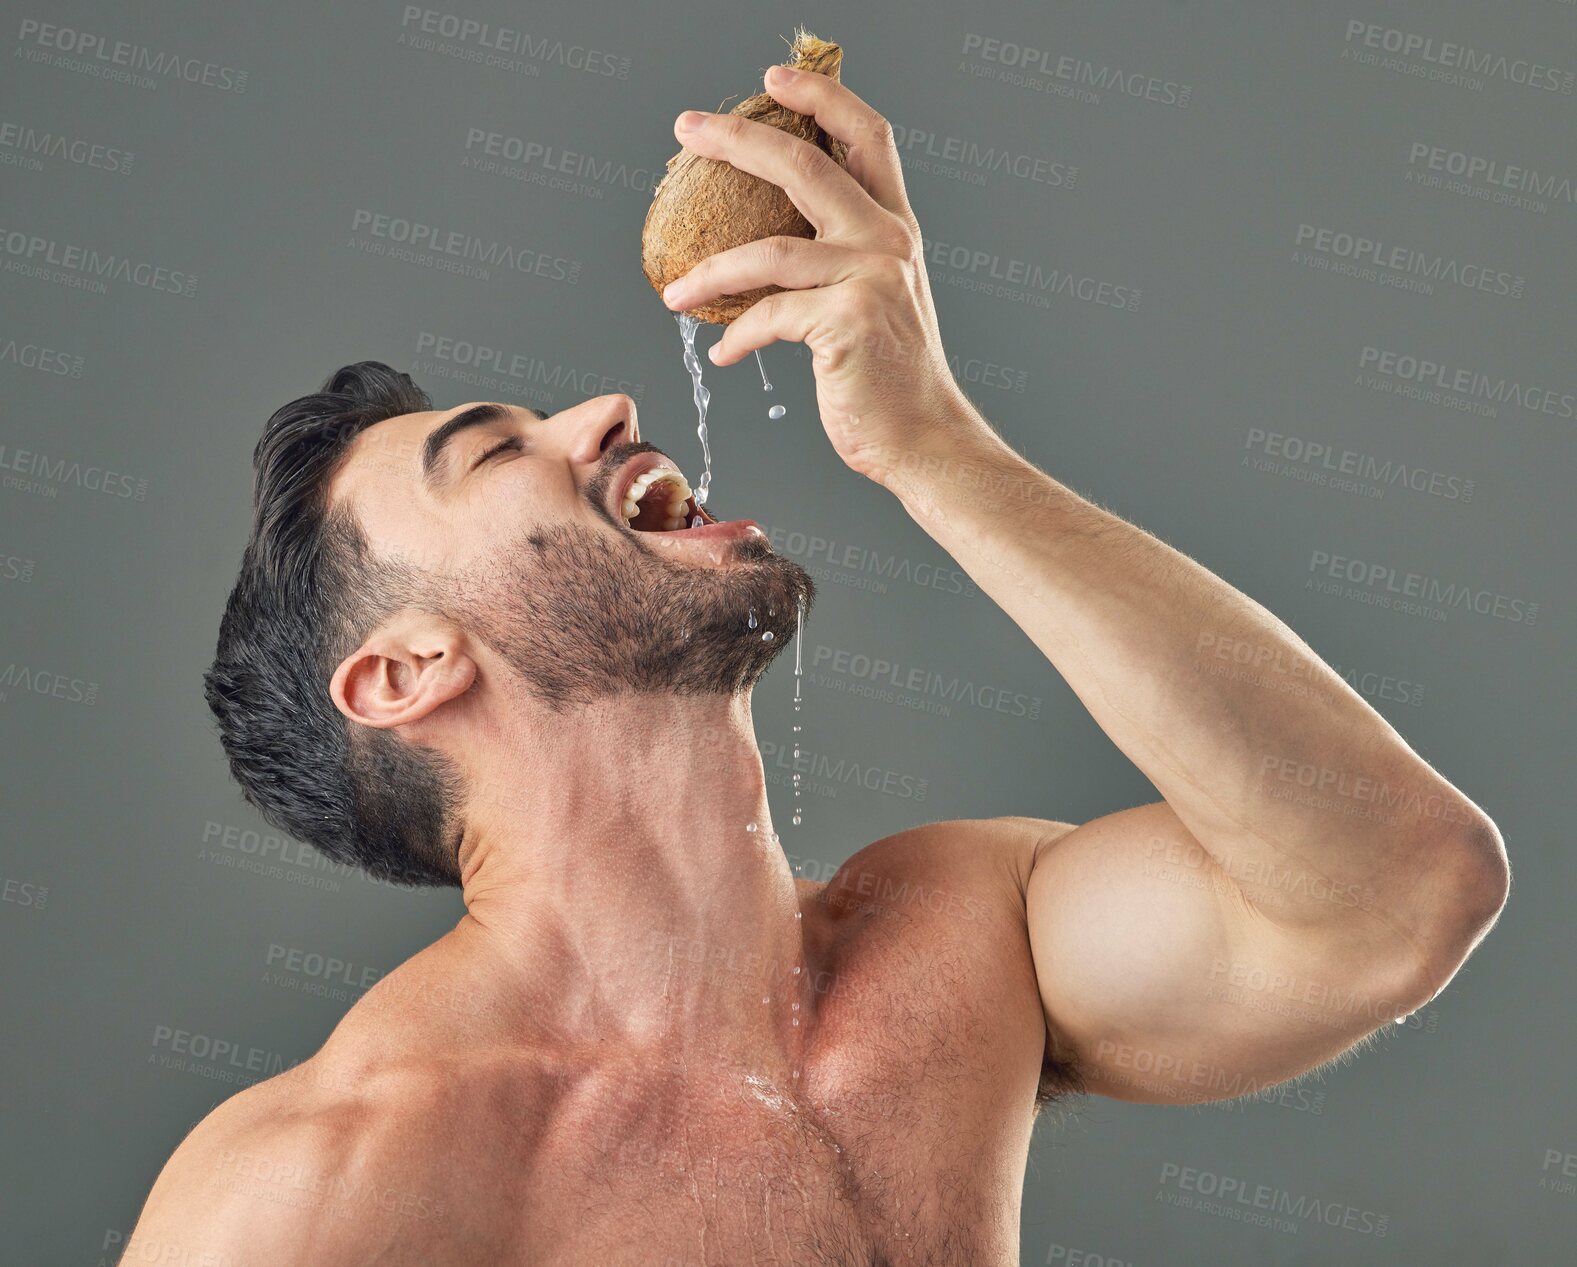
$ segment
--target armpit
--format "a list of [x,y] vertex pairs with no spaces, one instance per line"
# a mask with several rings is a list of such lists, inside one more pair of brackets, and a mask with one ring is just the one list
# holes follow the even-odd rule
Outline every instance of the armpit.
[[1080,1064],[1072,1057],[1063,1058],[1052,1050],[1052,1042],[1048,1040],[1034,1099],[1034,1113],[1037,1115],[1048,1106],[1071,1095],[1087,1094],[1086,1080]]

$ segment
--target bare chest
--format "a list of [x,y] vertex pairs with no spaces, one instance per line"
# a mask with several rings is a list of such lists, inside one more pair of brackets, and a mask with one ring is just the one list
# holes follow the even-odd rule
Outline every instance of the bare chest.
[[999,1166],[982,1162],[984,1139],[942,1141],[934,1111],[896,1097],[855,1101],[822,1084],[798,1095],[782,1088],[718,1085],[694,1096],[669,1087],[653,1087],[648,1098],[628,1097],[600,1118],[589,1119],[545,1151],[532,1169],[528,1206],[539,1213],[517,1247],[532,1250],[519,1261],[561,1264],[641,1264],[651,1267],[714,1267],[718,1264],[761,1263],[878,1267],[969,1262],[982,1265],[1017,1262],[1017,1190],[1006,1200]]
[[950,939],[871,915],[869,934],[848,940],[817,979],[816,1015],[797,1069],[750,1070],[706,1058],[706,1044],[688,1043],[689,1061],[555,1059],[526,1079],[510,1073],[456,1095],[445,1160],[433,1179],[465,1221],[437,1220],[411,1232],[412,1261],[520,1263],[543,1267],[730,1267],[734,1264],[791,1264],[802,1267],[922,1267],[945,1264],[1003,1267],[1018,1263],[1020,1200],[1045,1036],[1032,973],[1015,955],[1023,936],[1013,924],[981,921]]

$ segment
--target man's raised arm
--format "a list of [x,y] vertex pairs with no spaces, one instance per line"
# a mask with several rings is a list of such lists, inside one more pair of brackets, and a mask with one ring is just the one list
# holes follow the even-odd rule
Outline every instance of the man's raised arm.
[[[766,90],[849,146],[846,168],[807,141],[742,116],[686,112],[675,128],[686,148],[779,184],[816,231],[815,239],[772,236],[713,254],[662,292],[671,309],[687,310],[718,296],[777,286],[728,326],[708,354],[726,366],[779,339],[810,346],[821,425],[846,465],[885,486],[1043,650],[1111,738],[1159,788],[1165,803],[1108,817],[1064,834],[1045,823],[1026,885],[1032,947],[1050,1034],[1086,1067],[1090,1088],[1137,1099],[1222,1098],[1223,1087],[1280,1080],[1332,1058],[1384,1022],[1428,1000],[1448,981],[1503,905],[1510,872],[1492,822],[1405,744],[1392,728],[1271,613],[1174,549],[1077,496],[1007,447],[970,405],[949,370],[925,269],[926,245],[907,197],[891,124],[841,82],[773,69]],[[1188,1072],[1156,1082],[1131,1076],[1134,1059]]]
[[1492,821],[1430,766],[1282,621],[1203,567],[1149,534],[1075,494],[1008,447],[978,416],[930,430],[927,443],[874,463],[875,476],[1047,655],[1107,734],[1155,785],[1166,802],[1114,814],[1067,833],[1047,832],[1036,852],[1027,895],[1038,978],[1053,1037],[1090,1072],[1091,1089],[1132,1100],[1212,1099],[1250,1092],[1328,1061],[1374,1029],[1427,1002],[1448,982],[1504,904],[1510,876],[1503,845]]

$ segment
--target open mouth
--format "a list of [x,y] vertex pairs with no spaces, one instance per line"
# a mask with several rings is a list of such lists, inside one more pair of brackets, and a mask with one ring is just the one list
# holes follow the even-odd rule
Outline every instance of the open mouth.
[[688,530],[699,516],[701,526],[719,522],[696,503],[692,490],[682,473],[665,463],[657,463],[640,472],[625,486],[620,507],[624,523],[634,531],[656,533]]

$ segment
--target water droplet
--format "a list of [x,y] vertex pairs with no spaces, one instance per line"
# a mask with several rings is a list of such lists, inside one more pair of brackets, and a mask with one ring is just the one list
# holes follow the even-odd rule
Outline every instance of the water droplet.
[[773,405],[768,412],[769,419],[781,419],[786,413],[785,407],[781,405]]
[[802,912],[795,912],[795,916],[794,916],[797,920],[802,918]]
[[1396,1024],[1401,1025],[1405,1024],[1409,1017],[1405,1015],[1396,1018]]
[[770,996],[763,996],[762,999],[763,1004],[769,1004],[771,1000],[770,1001]]
[[792,1010],[797,1011],[800,1009],[800,1005],[797,1001],[791,1005]]
[[793,825],[797,826],[801,825],[802,819],[801,815],[797,812],[796,812],[791,820]]
[[792,1073],[792,1077],[796,1080],[800,1078],[801,1074],[801,1070],[795,1069]]
[[774,636],[773,632],[769,630],[762,634],[762,641],[766,642],[770,642],[774,640]]
[[753,821],[746,824],[745,829],[746,832],[753,833],[757,831],[757,824]]
[[802,728],[799,724],[795,724],[792,729],[795,733],[799,733],[802,729]]
[[[800,966],[796,965],[792,970],[793,975],[799,975],[802,970]],[[797,1002],[793,1007],[798,1008]],[[796,913],[797,918],[800,913]]]
[[798,1026],[799,1022],[798,1018],[794,1018],[790,1023],[794,1026]]
[[758,625],[758,620],[754,608],[750,608],[748,618],[748,628],[755,629]]

